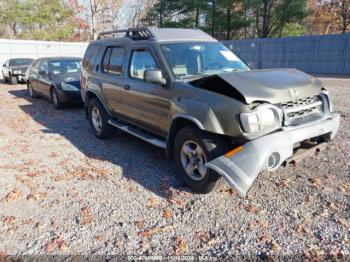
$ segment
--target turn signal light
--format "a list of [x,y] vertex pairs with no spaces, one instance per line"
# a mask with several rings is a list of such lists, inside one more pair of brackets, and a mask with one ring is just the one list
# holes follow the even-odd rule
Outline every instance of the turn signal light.
[[225,157],[229,158],[241,151],[243,150],[243,146],[240,146],[232,150],[225,154]]

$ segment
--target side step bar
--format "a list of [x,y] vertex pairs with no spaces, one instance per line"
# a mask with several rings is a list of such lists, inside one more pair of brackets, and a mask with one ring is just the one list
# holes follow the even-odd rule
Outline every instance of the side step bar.
[[148,132],[143,132],[140,130],[134,127],[123,123],[114,119],[111,119],[107,122],[111,125],[121,130],[139,138],[153,145],[161,148],[166,149],[166,141],[160,139],[154,136]]

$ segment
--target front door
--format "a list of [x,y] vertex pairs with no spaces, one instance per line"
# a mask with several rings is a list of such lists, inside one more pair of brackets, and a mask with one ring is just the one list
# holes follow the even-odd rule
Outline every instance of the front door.
[[37,87],[40,93],[45,96],[49,98],[50,98],[50,91],[51,81],[49,73],[49,68],[48,61],[46,60],[44,60],[40,63],[39,68],[39,74],[37,80]]
[[148,128],[148,129],[161,135],[166,135],[168,130],[170,105],[169,96],[169,90],[157,84],[144,82],[144,73],[146,69],[159,69],[160,67],[151,48],[138,48],[133,50],[132,49],[130,63],[128,69],[128,76],[125,80],[121,106],[122,113],[136,123],[139,123]]

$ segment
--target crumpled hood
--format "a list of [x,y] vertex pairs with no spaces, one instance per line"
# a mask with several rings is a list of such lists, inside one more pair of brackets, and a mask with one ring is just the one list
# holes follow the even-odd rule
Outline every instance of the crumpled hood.
[[[287,102],[316,95],[321,91],[321,82],[315,78],[307,74],[295,69],[273,69],[269,70],[257,70],[238,72],[225,73],[196,80],[191,82],[194,86],[201,87],[205,86],[205,81],[210,79],[211,85],[216,84],[213,78],[217,77],[225,82],[217,81],[217,87],[207,88],[207,90],[223,94],[220,89],[226,89],[224,95],[228,94],[232,87],[232,96],[238,92],[244,99],[247,104],[253,103],[255,101],[265,101],[274,104]],[[226,84],[229,86],[224,87]]]

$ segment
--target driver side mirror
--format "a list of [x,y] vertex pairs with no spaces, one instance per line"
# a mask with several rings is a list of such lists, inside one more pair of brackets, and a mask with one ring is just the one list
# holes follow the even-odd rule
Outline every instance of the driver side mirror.
[[157,69],[146,69],[144,73],[144,78],[145,82],[157,84],[164,86],[166,85],[166,80],[163,75],[161,70]]
[[39,72],[39,76],[40,74],[42,76],[47,74],[46,71],[42,70],[40,70]]

